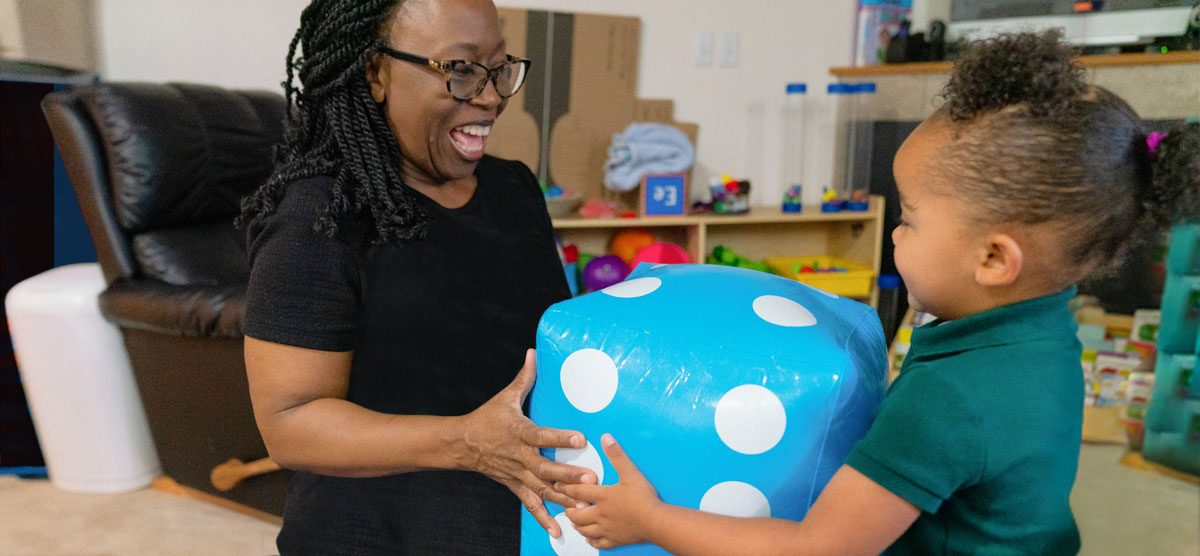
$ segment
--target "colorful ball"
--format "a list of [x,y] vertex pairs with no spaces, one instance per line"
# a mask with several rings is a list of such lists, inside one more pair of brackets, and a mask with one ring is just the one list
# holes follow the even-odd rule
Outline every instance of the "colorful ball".
[[626,264],[630,264],[639,251],[650,245],[655,243],[655,239],[652,233],[643,229],[628,229],[617,232],[613,237],[611,243],[611,253],[621,258]]
[[630,263],[630,268],[635,268],[642,263],[665,264],[686,264],[691,262],[690,258],[685,250],[680,246],[668,243],[654,243],[640,250]]
[[629,274],[630,270],[628,265],[619,257],[615,255],[604,255],[595,257],[588,262],[584,270],[583,278],[585,287],[590,291],[598,291],[620,282]]

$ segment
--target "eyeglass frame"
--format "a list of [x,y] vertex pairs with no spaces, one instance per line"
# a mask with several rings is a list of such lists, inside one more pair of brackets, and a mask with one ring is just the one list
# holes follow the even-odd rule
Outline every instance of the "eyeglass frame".
[[[503,65],[494,69],[490,69],[479,63],[466,60],[438,60],[393,49],[385,44],[381,44],[376,47],[377,51],[395,59],[427,66],[446,74],[446,90],[456,99],[466,101],[471,100],[479,96],[487,86],[487,82],[491,81],[496,90],[498,96],[504,99],[512,97],[523,87],[532,64],[531,60],[515,57],[506,53],[506,59]],[[451,86],[452,73],[455,67],[461,64],[466,64],[480,67],[485,71],[486,77],[474,95],[466,98],[461,98],[453,94]],[[523,65],[523,79],[516,89],[507,96],[501,94],[495,80],[504,67],[513,63],[519,63]]]

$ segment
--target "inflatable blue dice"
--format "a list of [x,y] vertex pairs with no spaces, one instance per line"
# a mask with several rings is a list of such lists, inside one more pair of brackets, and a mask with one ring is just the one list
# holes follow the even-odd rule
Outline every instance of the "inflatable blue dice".
[[[537,336],[538,379],[531,394],[531,417],[538,425],[582,431],[589,443],[583,450],[546,450],[545,457],[594,470],[603,485],[615,484],[619,478],[599,445],[602,434],[611,432],[668,503],[733,516],[769,516],[800,521],[872,420],[886,388],[886,350],[878,316],[870,307],[787,279],[752,270],[713,265],[642,265],[625,281],[598,292],[556,304],[543,315]],[[579,556],[599,554],[572,527],[561,506],[549,502],[546,506],[564,530],[560,539],[552,539],[527,511],[522,513],[522,555]],[[605,552],[613,554],[667,554],[657,547],[637,544]]]

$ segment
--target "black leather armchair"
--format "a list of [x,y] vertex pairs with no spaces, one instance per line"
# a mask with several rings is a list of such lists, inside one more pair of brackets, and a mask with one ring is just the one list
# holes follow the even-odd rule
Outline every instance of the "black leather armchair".
[[233,226],[241,198],[265,181],[271,169],[271,149],[283,136],[284,100],[279,94],[233,91],[210,86],[175,84],[104,83],[54,91],[41,103],[88,226],[108,288],[99,297],[102,314],[121,328],[164,473],[180,484],[280,516],[289,472],[278,472],[250,478],[226,493],[214,489],[208,477],[214,467],[232,457],[248,461],[268,455],[254,422],[246,380],[241,327],[248,271],[244,234]]

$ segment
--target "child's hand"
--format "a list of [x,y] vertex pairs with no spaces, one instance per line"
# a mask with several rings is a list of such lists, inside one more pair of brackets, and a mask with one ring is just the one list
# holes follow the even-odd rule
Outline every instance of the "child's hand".
[[570,497],[592,503],[585,507],[568,508],[565,513],[581,534],[586,537],[591,545],[600,549],[609,549],[623,545],[650,542],[647,533],[647,522],[661,503],[656,491],[616,442],[611,435],[605,434],[602,438],[602,448],[619,475],[619,483],[611,486],[601,486],[586,484],[557,484],[556,488]]

